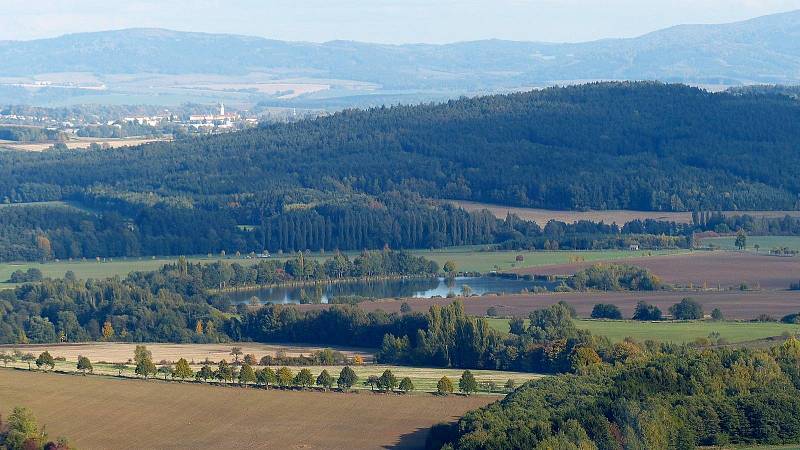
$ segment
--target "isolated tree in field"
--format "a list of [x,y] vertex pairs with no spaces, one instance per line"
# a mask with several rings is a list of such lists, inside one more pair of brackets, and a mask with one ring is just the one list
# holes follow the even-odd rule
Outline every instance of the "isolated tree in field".
[[500,314],[497,308],[498,307],[492,306],[488,308],[486,312],[486,315],[490,317],[496,317]]
[[454,387],[452,381],[448,377],[444,376],[437,382],[437,393],[441,395],[447,395],[453,393]]
[[234,357],[234,362],[238,364],[240,356],[243,354],[241,347],[232,347],[231,352],[230,350],[230,355]]
[[115,333],[114,329],[110,320],[106,320],[103,326],[102,333],[104,339],[108,341],[112,339]]
[[20,359],[24,362],[28,362],[27,363],[29,367],[29,370],[33,370],[31,364],[36,361],[37,358],[31,353],[27,353],[23,355],[22,355]]
[[464,393],[469,395],[470,394],[477,391],[478,387],[478,383],[474,376],[469,370],[465,370],[459,380],[459,390]]
[[364,383],[365,385],[369,385],[372,391],[373,390],[374,392],[375,387],[378,386],[379,382],[379,377],[376,375],[369,375],[367,379]]
[[309,369],[305,368],[300,370],[293,380],[293,385],[303,388],[307,388],[313,386],[315,381],[313,375]]
[[636,306],[635,311],[633,316],[633,320],[642,321],[658,321],[662,320],[662,313],[660,309],[654,305],[651,305],[643,301],[639,301]]
[[255,355],[251,354],[246,354],[244,357],[243,362],[252,366],[259,364],[256,358]]
[[215,378],[221,381],[226,382],[231,382],[234,378],[233,368],[231,366],[227,361],[223,359],[219,362],[217,370],[215,373]]
[[711,318],[716,321],[720,321],[724,320],[724,316],[722,312],[719,308],[715,308],[712,312],[711,314]]
[[406,393],[415,389],[415,387],[412,381],[409,377],[405,377],[400,381],[399,386],[399,390],[403,392],[404,393]]
[[291,385],[294,379],[294,375],[291,370],[287,367],[281,367],[276,373],[278,385],[282,387],[287,387]]
[[276,383],[277,383],[277,377],[275,373],[271,368],[268,367],[263,369],[256,372],[257,383],[264,386],[268,387]]
[[7,366],[9,362],[13,362],[17,360],[16,359],[13,355],[11,355],[4,352],[0,354],[0,361],[2,361],[5,367],[6,366]]
[[117,363],[113,365],[113,369],[118,370],[118,376],[122,376],[122,372],[127,369],[127,364]]
[[93,367],[91,362],[88,357],[83,356],[79,356],[77,363],[77,370],[81,371],[81,373],[85,376],[87,371],[91,373],[93,371]]
[[612,304],[595,304],[591,313],[591,318],[596,319],[603,319],[620,320],[623,318],[622,314],[617,306]]
[[360,355],[355,355],[353,358],[353,364],[359,366],[363,365],[364,363],[364,358]]
[[238,380],[240,384],[245,385],[256,382],[256,375],[251,365],[246,363],[242,365],[242,366],[238,376]]
[[747,244],[747,238],[745,233],[743,229],[738,229],[737,234],[735,242],[735,246],[740,250],[742,250],[746,248]]
[[452,261],[446,261],[443,267],[444,272],[450,276],[454,276],[457,269],[456,263]]
[[202,366],[200,370],[196,373],[195,378],[197,380],[201,380],[206,381],[210,379],[214,378],[214,371],[208,364]]
[[378,386],[380,390],[385,391],[393,391],[398,386],[398,381],[395,375],[391,371],[387,369],[383,373],[378,380]]
[[507,391],[513,391],[516,387],[516,382],[512,379],[508,379],[504,386]]
[[55,360],[48,351],[46,351],[41,353],[35,362],[38,368],[40,369],[43,367],[53,369],[55,365]]
[[337,384],[340,389],[344,390],[348,390],[358,381],[358,377],[355,372],[349,366],[345,366],[341,371],[339,376],[337,380]]
[[134,354],[134,360],[136,364],[135,373],[140,376],[146,379],[151,375],[155,375],[157,373],[157,369],[152,360],[152,353],[142,345],[137,345]]
[[158,373],[163,375],[166,381],[167,377],[173,374],[173,370],[171,366],[169,365],[163,365],[158,367],[157,371]]
[[678,303],[670,307],[669,311],[673,318],[679,320],[698,320],[703,318],[703,310],[701,305],[695,300],[691,298],[684,298]]
[[194,376],[194,372],[189,365],[187,360],[184,358],[180,358],[177,362],[174,371],[174,377],[183,380],[191,378]]
[[334,384],[334,380],[327,370],[323,369],[323,370],[317,378],[316,380],[316,384],[323,387],[326,390],[330,389]]
[[403,302],[400,307],[400,312],[404,314],[410,313],[412,311],[412,307],[406,302]]

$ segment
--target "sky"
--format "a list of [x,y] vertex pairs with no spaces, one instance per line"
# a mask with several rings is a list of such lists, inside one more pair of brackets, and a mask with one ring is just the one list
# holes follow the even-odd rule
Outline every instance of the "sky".
[[800,9],[800,0],[314,0],[0,0],[0,40],[26,40],[57,36],[69,33],[141,27],[154,27],[178,30],[243,34],[285,40],[322,42],[337,39],[387,43],[441,43],[494,38],[516,40],[559,42],[577,42],[604,38],[631,37],[675,25],[690,23],[726,23],[774,13]]

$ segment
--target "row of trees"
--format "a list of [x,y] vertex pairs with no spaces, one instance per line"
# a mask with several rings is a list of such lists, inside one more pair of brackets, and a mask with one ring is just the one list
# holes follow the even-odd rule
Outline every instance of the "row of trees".
[[[669,307],[669,312],[674,320],[699,320],[705,318],[702,305],[694,299],[686,297],[679,302]],[[663,319],[663,315],[661,311],[657,306],[649,304],[643,301],[639,301],[636,306],[632,319],[642,321],[659,321]],[[622,320],[623,316],[621,311],[616,305],[610,304],[595,304],[591,313],[591,318],[596,319],[601,319]],[[722,312],[716,307],[711,314],[712,319],[717,320],[721,320],[724,318]]]

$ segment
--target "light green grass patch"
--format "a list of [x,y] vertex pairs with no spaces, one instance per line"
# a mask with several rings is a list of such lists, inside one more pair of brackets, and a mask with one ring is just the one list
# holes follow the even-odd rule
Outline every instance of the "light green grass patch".
[[[746,242],[747,244],[746,250],[752,252],[756,252],[755,247],[757,244],[759,247],[758,253],[767,253],[772,249],[786,247],[793,250],[800,251],[800,236],[747,236]],[[713,245],[725,250],[738,250],[735,245],[736,236],[726,236],[728,237],[705,238],[701,240],[704,245]]]
[[[612,342],[618,342],[630,337],[640,342],[648,339],[663,342],[686,343],[692,342],[699,338],[706,338],[712,333],[719,333],[720,337],[732,343],[738,343],[780,336],[786,332],[793,334],[800,334],[800,325],[777,323],[758,323],[725,321],[659,322],[619,321],[587,320],[576,320],[576,326],[580,329],[585,329],[596,335],[608,337]],[[496,330],[503,332],[509,332],[508,319],[489,318],[489,325]]]
[[[480,247],[461,247],[458,248],[428,251],[429,250],[417,250],[412,253],[437,261],[441,266],[447,261],[455,261],[458,271],[487,273],[493,271],[505,271],[558,264],[567,264],[577,256],[588,262],[599,262],[620,259],[633,259],[667,255],[688,253],[684,250],[635,251],[615,250],[587,251],[480,251]],[[517,256],[523,256],[523,261],[519,262],[515,261]]]

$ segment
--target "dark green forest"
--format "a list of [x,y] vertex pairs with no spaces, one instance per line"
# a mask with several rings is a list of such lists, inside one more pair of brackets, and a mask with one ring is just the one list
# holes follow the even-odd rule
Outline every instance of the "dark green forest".
[[205,253],[213,251],[238,251],[327,249],[404,248],[500,242],[488,217],[449,210],[425,199],[457,199],[556,209],[625,209],[671,211],[701,211],[799,208],[800,183],[794,169],[800,160],[800,103],[788,96],[712,93],[684,86],[649,83],[603,83],[451,101],[441,104],[348,110],[314,120],[270,125],[248,131],[103,151],[26,153],[0,152],[0,201],[9,203],[69,200],[96,212],[102,220],[68,218],[25,222],[21,231],[62,229],[55,234],[76,233],[75,220],[91,222],[97,232],[140,236],[134,241],[126,237],[122,249],[92,248],[92,242],[66,243],[59,257]]
[[610,450],[624,448],[670,449],[691,449],[700,446],[797,443],[800,438],[800,342],[792,337],[780,346],[769,350],[720,348],[712,351],[662,346],[623,365],[600,368],[579,374],[548,378],[528,383],[501,401],[479,410],[467,413],[455,426],[444,425],[435,427],[428,443],[429,448],[482,449],[591,449]]

